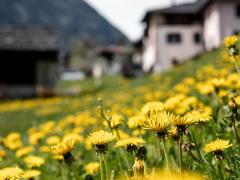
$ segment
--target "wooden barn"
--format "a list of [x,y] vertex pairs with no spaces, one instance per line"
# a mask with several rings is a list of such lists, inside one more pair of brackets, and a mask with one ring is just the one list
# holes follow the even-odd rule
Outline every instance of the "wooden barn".
[[0,27],[0,98],[21,98],[38,96],[51,95],[54,93],[54,86],[57,79],[58,63],[58,58],[60,43],[60,37],[59,32],[52,28],[40,27],[14,27],[10,26],[8,27]]

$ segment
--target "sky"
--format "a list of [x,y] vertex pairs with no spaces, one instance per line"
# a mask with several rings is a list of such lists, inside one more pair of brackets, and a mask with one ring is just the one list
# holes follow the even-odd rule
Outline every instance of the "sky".
[[103,16],[111,23],[121,31],[131,40],[136,40],[140,38],[142,34],[144,26],[141,22],[141,20],[146,12],[147,10],[160,8],[162,7],[166,7],[172,4],[173,3],[180,4],[178,3],[188,2],[192,2],[196,0],[84,0],[87,2],[93,7]]

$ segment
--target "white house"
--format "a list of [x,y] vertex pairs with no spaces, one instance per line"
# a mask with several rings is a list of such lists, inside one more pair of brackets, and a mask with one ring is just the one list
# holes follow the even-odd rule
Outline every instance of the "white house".
[[226,36],[240,32],[240,0],[198,0],[198,2],[178,5],[163,9],[148,11],[144,17],[143,21],[146,27],[143,39],[143,67],[144,71],[160,71],[168,69],[174,65],[182,62],[187,59],[191,58],[200,54],[204,51],[214,49],[220,46],[223,38]]

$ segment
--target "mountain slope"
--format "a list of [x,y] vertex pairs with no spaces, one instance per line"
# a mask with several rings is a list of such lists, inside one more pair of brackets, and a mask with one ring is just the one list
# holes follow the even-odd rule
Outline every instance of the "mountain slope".
[[98,44],[112,44],[120,42],[128,43],[128,39],[123,34],[100,15],[90,6],[86,2],[82,0],[0,0],[0,26],[10,25],[25,26],[44,26],[57,27],[62,32],[62,36],[64,40],[65,48],[69,48],[70,43],[72,39],[76,38],[80,38]]

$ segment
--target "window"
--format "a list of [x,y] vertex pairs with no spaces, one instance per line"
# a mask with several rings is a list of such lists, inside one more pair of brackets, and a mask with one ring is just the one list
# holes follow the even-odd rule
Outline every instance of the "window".
[[182,39],[180,34],[178,33],[171,33],[167,35],[167,42],[170,44],[176,44],[181,43]]
[[237,5],[236,10],[236,16],[239,17],[240,17],[240,5]]
[[193,35],[193,39],[196,44],[198,44],[202,42],[201,34],[200,33],[196,33]]

